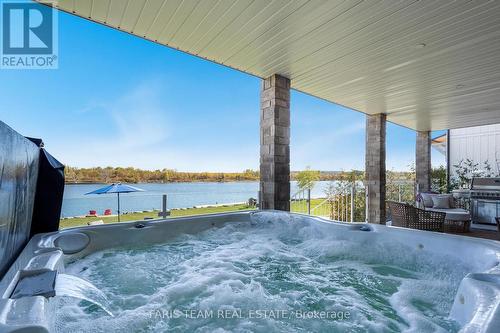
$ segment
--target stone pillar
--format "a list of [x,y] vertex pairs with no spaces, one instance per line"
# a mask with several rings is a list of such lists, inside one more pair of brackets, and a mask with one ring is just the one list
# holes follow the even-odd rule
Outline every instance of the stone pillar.
[[260,126],[260,209],[272,209],[290,211],[290,150],[289,146],[290,142],[290,79],[275,74],[270,77],[263,80],[261,87]]
[[368,187],[367,200],[367,222],[374,223],[385,224],[386,220],[385,197],[386,199],[386,115],[384,114],[366,115],[366,136],[365,169],[365,179]]
[[417,131],[416,140],[416,156],[415,160],[416,164],[416,183],[418,184],[418,188],[419,192],[426,192],[430,191],[431,187],[431,136],[430,131]]

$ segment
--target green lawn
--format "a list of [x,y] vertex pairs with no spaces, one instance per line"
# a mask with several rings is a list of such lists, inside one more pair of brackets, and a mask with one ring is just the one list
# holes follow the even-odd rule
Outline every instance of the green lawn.
[[[197,208],[176,209],[172,209],[170,217],[174,217],[198,215],[215,213],[219,213],[255,209],[245,204],[238,204],[236,205],[230,205],[209,207]],[[107,217],[103,216],[97,217],[88,217],[61,219],[60,222],[60,229],[79,226],[85,226],[88,222],[101,220],[105,223],[111,223],[118,222],[117,216]],[[144,220],[146,218],[158,218],[158,211],[151,211],[153,212],[130,213],[121,215],[120,218],[121,222]],[[307,207],[305,202],[292,202],[291,211],[298,213],[307,213]],[[320,203],[325,199],[311,199],[311,210]]]
[[[232,205],[211,207],[179,209],[172,209],[170,217],[174,217],[198,215],[216,213],[238,211],[254,209],[245,204],[240,204],[236,205]],[[101,216],[97,217],[88,217],[76,218],[60,219],[60,229],[69,228],[67,227],[85,226],[89,222],[99,220],[103,220],[104,223],[109,223],[118,222],[117,216],[108,217]],[[151,211],[153,212],[130,213],[121,215],[120,218],[121,222],[144,220],[144,218],[158,218],[158,211]]]
[[[307,213],[307,205],[305,201],[293,201],[291,204],[291,211],[295,213]],[[321,198],[317,199],[311,199],[311,210],[312,210],[317,206],[322,203],[325,199],[324,198]]]

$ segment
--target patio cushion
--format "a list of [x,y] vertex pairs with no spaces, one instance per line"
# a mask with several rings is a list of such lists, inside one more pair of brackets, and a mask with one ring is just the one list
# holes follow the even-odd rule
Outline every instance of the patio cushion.
[[420,195],[422,198],[423,203],[424,207],[433,207],[433,202],[432,198],[433,194],[429,193],[420,193]]
[[433,204],[432,208],[443,209],[450,209],[450,201],[449,196],[443,195],[434,195],[430,198],[432,198]]
[[466,210],[459,208],[442,209],[434,208],[426,208],[426,210],[431,211],[442,212],[446,213],[446,217],[445,218],[446,220],[461,221],[468,221],[472,218],[471,217],[470,213]]
[[453,196],[453,194],[440,194],[440,196],[444,196],[448,197],[449,201],[449,207],[452,208],[456,208],[455,200]]
[[440,197],[444,197],[444,196],[448,197],[449,201],[449,208],[455,208],[455,201],[452,194],[448,194],[430,193],[425,193],[423,192],[419,194],[421,196],[424,208],[431,208],[434,206],[433,197],[439,196]]

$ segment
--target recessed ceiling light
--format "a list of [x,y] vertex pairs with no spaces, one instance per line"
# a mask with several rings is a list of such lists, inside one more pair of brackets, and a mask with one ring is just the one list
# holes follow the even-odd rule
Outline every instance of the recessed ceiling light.
[[420,44],[416,44],[415,48],[421,49],[422,48],[426,47],[426,44],[424,43],[418,43]]

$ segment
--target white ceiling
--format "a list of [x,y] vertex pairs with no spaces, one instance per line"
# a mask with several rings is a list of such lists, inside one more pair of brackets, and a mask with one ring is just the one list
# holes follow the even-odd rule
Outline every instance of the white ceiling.
[[117,0],[58,0],[57,7],[62,10],[191,54],[261,77],[266,77],[276,73],[289,77],[294,89],[370,114],[386,113],[389,121],[418,130],[434,130],[495,123],[500,123],[500,1],[472,1],[354,0],[341,1],[327,0]]

